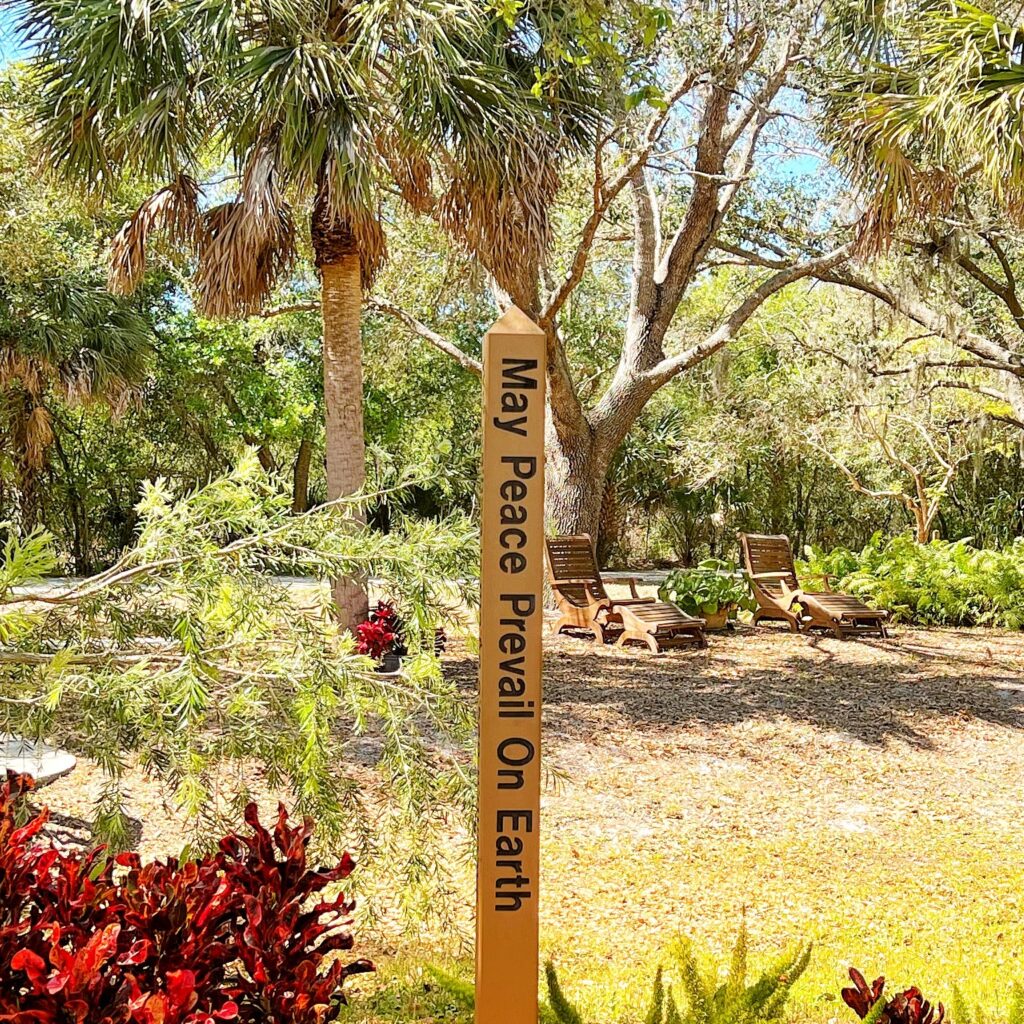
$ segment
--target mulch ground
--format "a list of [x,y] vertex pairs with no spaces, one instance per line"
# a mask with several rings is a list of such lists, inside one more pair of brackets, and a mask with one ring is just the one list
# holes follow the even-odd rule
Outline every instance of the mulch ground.
[[[891,641],[811,639],[774,630],[741,630],[712,637],[709,651],[683,650],[661,655],[599,647],[591,640],[562,637],[546,641],[545,756],[557,773],[543,799],[542,942],[585,1007],[619,1020],[647,986],[665,942],[682,931],[719,953],[728,947],[744,914],[755,945],[769,952],[788,940],[809,937],[819,945],[813,966],[797,991],[802,1014],[815,1019],[847,1018],[835,1000],[842,975],[851,962],[947,1000],[954,984],[992,1008],[1009,998],[1007,979],[1024,980],[1024,635],[982,630],[897,629]],[[144,854],[176,852],[181,833],[152,782],[132,779]],[[88,815],[102,781],[95,769],[86,766],[45,790],[45,800],[71,823]],[[455,651],[446,666],[467,690],[474,685],[476,665],[469,653]]]

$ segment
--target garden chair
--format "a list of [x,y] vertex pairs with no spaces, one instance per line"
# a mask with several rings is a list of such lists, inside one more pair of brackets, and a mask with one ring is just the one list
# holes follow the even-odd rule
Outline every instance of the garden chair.
[[807,591],[801,588],[796,572],[791,544],[788,537],[748,534],[739,534],[743,559],[758,606],[753,618],[754,625],[763,620],[785,621],[792,632],[806,632],[816,629],[826,630],[841,639],[854,635],[876,634],[883,638],[888,636],[886,624],[889,615],[887,611],[870,608],[856,597],[831,591],[831,577],[823,576],[825,591]]
[[632,598],[614,599],[607,594],[598,568],[593,544],[589,534],[547,538],[549,577],[553,593],[561,615],[555,627],[556,634],[570,628],[589,631],[602,643],[616,633],[618,646],[623,647],[630,641],[645,643],[652,652],[677,643],[695,643],[702,648],[707,646],[703,620],[689,617],[673,604],[639,596],[635,579],[628,579]]

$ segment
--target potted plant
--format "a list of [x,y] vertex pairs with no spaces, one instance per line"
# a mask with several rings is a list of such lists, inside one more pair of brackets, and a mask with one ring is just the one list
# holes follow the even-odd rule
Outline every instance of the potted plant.
[[407,652],[405,641],[403,624],[392,601],[379,601],[367,620],[357,626],[356,631],[358,652],[371,658],[377,662],[376,671],[383,674],[397,674],[401,669],[401,659]]
[[707,630],[725,629],[739,610],[753,611],[755,604],[746,575],[732,562],[712,558],[702,561],[694,568],[671,571],[659,589],[659,597],[676,605],[685,613],[705,619]]

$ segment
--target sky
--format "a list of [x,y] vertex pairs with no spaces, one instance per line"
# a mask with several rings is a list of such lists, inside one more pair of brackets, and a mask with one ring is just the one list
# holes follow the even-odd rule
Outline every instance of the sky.
[[4,10],[0,15],[0,66],[4,66],[12,60],[24,55],[25,51],[18,39],[15,29],[16,17],[15,13],[9,10]]

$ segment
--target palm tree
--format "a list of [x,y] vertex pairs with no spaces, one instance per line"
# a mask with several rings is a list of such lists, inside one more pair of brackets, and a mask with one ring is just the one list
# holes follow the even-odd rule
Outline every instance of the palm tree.
[[918,218],[949,213],[961,197],[980,184],[998,205],[1019,221],[1024,216],[1024,25],[1013,25],[987,10],[958,0],[924,0],[889,11],[884,1],[835,18],[842,60],[855,68],[828,96],[827,132],[851,177],[862,187],[865,199],[864,238],[871,245],[885,244],[902,226]]
[[[311,209],[308,236],[321,279],[328,499],[358,492],[364,483],[360,318],[363,294],[387,254],[379,210],[392,190],[418,210],[438,203],[440,220],[474,247],[544,246],[552,176],[536,173],[535,162],[551,134],[586,125],[582,115],[551,119],[553,90],[538,88],[531,30],[474,0],[191,0],[173,4],[152,0],[126,6],[121,0],[28,0],[22,24],[41,80],[41,138],[53,161],[75,180],[108,185],[129,171],[163,184],[122,228],[112,245],[110,284],[117,291],[131,290],[144,276],[147,242],[157,230],[194,249],[196,305],[208,316],[247,315],[257,312],[294,263],[297,236],[293,209],[303,202]],[[358,582],[338,581],[334,591],[342,623],[350,626],[366,616],[366,592]],[[239,173],[237,195],[211,206],[199,184],[203,170],[210,167]],[[529,9],[552,5],[532,0]]]
[[36,512],[35,483],[54,438],[50,405],[53,396],[73,406],[104,402],[118,413],[141,396],[153,349],[153,329],[146,318],[100,286],[72,275],[16,286],[0,278],[0,417],[17,476],[23,526],[31,525]]

